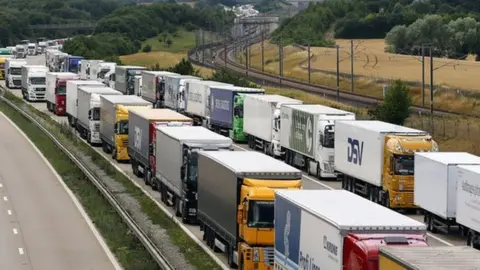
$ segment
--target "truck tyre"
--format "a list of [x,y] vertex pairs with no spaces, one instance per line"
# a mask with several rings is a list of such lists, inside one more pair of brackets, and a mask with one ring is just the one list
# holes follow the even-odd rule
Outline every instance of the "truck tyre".
[[386,192],[384,198],[384,203],[383,205],[388,208],[390,208],[390,201],[389,194],[390,193]]
[[112,151],[112,159],[117,160],[117,152],[116,148],[113,148]]
[[87,144],[88,142],[91,146],[92,145],[91,138],[91,133],[89,132],[87,132],[87,136],[86,138]]
[[228,266],[231,268],[236,269],[237,267],[237,266],[233,259],[234,252],[234,248],[230,246],[228,246],[227,249],[227,254]]
[[321,169],[319,164],[317,161],[316,175],[317,179],[322,180],[321,173]]
[[177,217],[181,217],[182,215],[181,208],[180,210],[181,206],[180,198],[176,197],[174,198],[175,214]]
[[9,82],[7,79],[6,81],[6,86],[9,90],[10,88]]

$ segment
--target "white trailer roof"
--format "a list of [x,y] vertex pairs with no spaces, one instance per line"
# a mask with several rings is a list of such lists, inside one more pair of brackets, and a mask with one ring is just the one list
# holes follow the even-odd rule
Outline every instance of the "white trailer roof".
[[158,75],[180,75],[178,74],[173,72],[165,71],[152,71],[144,70],[143,73]]
[[458,165],[458,167],[472,172],[480,175],[480,165]]
[[80,86],[79,89],[86,92],[93,93],[99,91],[105,91],[105,89],[115,90],[111,88],[106,86],[99,86],[93,85],[95,86]]
[[139,116],[144,119],[153,120],[159,120],[157,119],[166,120],[170,120],[185,121],[192,120],[191,118],[177,112],[169,109],[151,108],[147,108],[139,107],[141,108],[136,108],[129,110],[130,112],[135,114]]
[[152,104],[150,102],[146,101],[140,97],[133,95],[106,95],[101,97],[111,102],[112,103],[116,104],[124,102],[136,102],[148,104]]
[[417,230],[426,230],[425,224],[408,217],[363,198],[348,191],[342,190],[280,190],[275,192],[287,200],[336,227],[341,230],[351,231],[374,230],[379,231],[386,230],[390,231]]
[[215,88],[223,89],[233,91],[251,92],[255,92],[264,91],[264,89],[256,88],[243,87],[231,85],[216,85]]
[[285,106],[293,109],[311,114],[354,114],[354,113],[346,111],[333,108],[326,106],[314,104],[288,104],[290,105],[285,105]]
[[213,152],[202,152],[202,155],[214,160],[237,173],[296,173],[301,174],[301,171],[279,160],[273,158],[261,153],[253,151],[217,151]]
[[427,134],[427,132],[407,127],[397,125],[389,123],[376,120],[357,120],[355,121],[344,121],[343,123],[351,126],[355,126],[361,128],[374,131],[381,133],[423,133]]
[[451,164],[451,165],[460,164],[470,164],[468,163],[476,164],[480,164],[480,157],[474,155],[466,152],[416,152],[415,155],[419,155],[424,157],[446,165]]
[[230,138],[223,136],[203,127],[199,126],[163,126],[155,128],[169,136],[177,139],[181,141],[189,141],[193,142],[208,141],[215,141],[228,143],[232,143],[232,140]]
[[302,101],[284,96],[275,94],[265,94],[267,95],[261,94],[248,94],[248,96],[249,96],[256,99],[268,102],[287,102],[302,103]]
[[121,65],[117,65],[118,68],[127,69],[145,69],[145,67],[139,66],[122,65]]

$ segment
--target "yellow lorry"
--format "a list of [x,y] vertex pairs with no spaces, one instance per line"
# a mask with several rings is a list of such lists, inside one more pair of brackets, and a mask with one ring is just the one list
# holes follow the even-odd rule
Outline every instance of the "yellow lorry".
[[137,108],[139,107],[152,108],[152,104],[137,96],[127,95],[102,95],[100,99],[100,138],[102,142],[102,148],[105,153],[111,153],[114,160],[126,162],[130,160],[128,153],[128,135],[129,127],[128,123],[129,117],[128,110],[133,107]]
[[5,78],[5,65],[6,59],[4,57],[0,57],[0,80],[5,80],[6,76]]
[[372,121],[340,121],[335,124],[335,143],[334,158],[335,170],[342,172],[342,188],[365,197],[388,208],[405,209],[416,209],[413,198],[414,190],[414,152],[433,152],[438,151],[438,145],[427,132],[380,121]]
[[198,155],[198,204],[197,217],[204,234],[203,238],[209,247],[216,251],[223,251],[227,256],[229,266],[241,269],[254,269],[269,270],[273,269],[274,253],[274,207],[275,189],[300,189],[302,185],[302,175],[301,171],[269,156],[253,151],[200,151]]
[[467,246],[425,246],[421,247],[409,246],[381,246],[379,249],[379,263],[378,270],[417,270],[466,269],[480,269],[480,251]]

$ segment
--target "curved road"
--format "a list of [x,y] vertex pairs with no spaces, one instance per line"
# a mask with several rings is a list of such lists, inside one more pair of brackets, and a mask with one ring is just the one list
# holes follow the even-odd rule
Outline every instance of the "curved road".
[[0,127],[2,139],[0,143],[0,235],[1,239],[0,269],[32,269],[59,270],[120,269],[112,254],[102,244],[90,227],[82,213],[77,207],[55,173],[30,143],[4,115],[0,113]]

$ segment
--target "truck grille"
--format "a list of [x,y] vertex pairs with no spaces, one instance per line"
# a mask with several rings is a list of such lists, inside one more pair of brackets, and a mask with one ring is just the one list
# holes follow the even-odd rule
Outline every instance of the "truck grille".
[[127,147],[128,145],[128,139],[124,139],[123,142],[123,146]]
[[42,92],[46,91],[45,90],[45,88],[36,88],[35,91]]
[[334,156],[332,155],[328,157],[328,161],[332,163],[334,162]]
[[407,179],[401,179],[400,177],[399,182],[399,190],[401,186],[403,187],[402,191],[413,191],[414,189],[414,182],[413,180],[411,181]]
[[405,200],[406,198],[405,203],[406,203],[410,205],[414,205],[414,193],[412,192],[405,192]]
[[263,249],[263,256],[265,265],[268,265],[273,266],[274,264],[274,248],[272,247],[266,247],[264,248]]
[[97,132],[99,132],[100,128],[100,124],[95,124],[94,126],[94,130]]
[[16,86],[20,86],[21,84],[21,80],[13,80],[13,84]]

